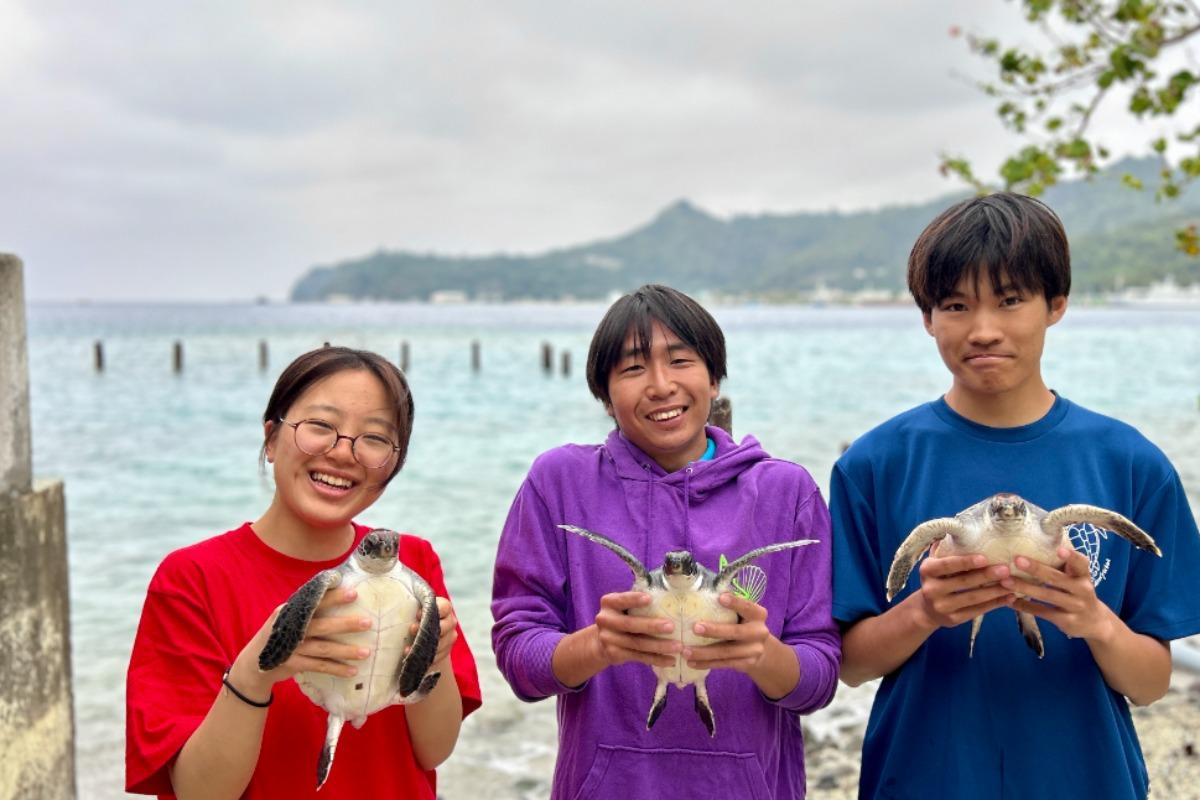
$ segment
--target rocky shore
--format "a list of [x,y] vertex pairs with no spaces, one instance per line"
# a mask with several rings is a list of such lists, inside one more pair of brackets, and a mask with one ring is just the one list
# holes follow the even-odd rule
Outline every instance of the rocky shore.
[[[1133,716],[1150,775],[1151,797],[1157,800],[1200,800],[1200,677],[1176,669],[1170,690],[1164,698],[1148,707],[1133,708]],[[843,685],[839,689],[839,703],[808,719],[815,725],[806,725],[806,764],[809,778],[808,800],[856,800],[860,749],[866,721],[854,710],[862,706],[844,695],[859,692],[865,694],[874,690],[871,686],[849,689]]]
[[[454,756],[439,772],[439,795],[446,800],[543,800],[548,796],[554,761],[556,725],[552,703],[525,704],[514,700],[498,677],[484,688],[489,702],[466,723]],[[1133,715],[1151,778],[1151,795],[1154,800],[1200,800],[1200,675],[1176,667],[1168,695],[1149,707],[1133,709]],[[832,705],[804,719],[809,800],[856,800],[862,739],[876,683],[853,688],[841,684]]]

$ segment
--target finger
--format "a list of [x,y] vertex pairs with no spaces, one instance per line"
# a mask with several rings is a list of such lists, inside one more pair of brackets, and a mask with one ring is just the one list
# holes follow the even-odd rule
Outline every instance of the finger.
[[982,605],[1014,595],[1013,589],[1000,584],[993,584],[975,589],[948,594],[934,599],[934,607],[940,612],[948,615],[961,613]]
[[353,588],[336,588],[326,592],[318,604],[318,609],[324,609],[334,606],[347,604],[357,599],[357,591]]
[[988,562],[986,556],[977,555],[937,557],[926,558],[919,570],[920,577],[943,577],[951,575],[980,569],[987,566]]
[[1063,570],[1068,576],[1077,578],[1088,577],[1090,580],[1090,560],[1086,555],[1072,548],[1060,547],[1058,551],[1059,556],[1065,559]]
[[371,653],[368,648],[330,640],[307,638],[297,648],[295,652],[307,657],[347,662],[366,659]]
[[311,657],[296,653],[286,662],[295,672],[316,672],[343,677],[352,677],[358,674],[358,669],[354,665],[328,659]]
[[998,608],[1010,605],[1016,600],[1015,595],[1009,593],[1004,595],[978,604],[960,608],[954,611],[952,615],[954,619],[958,620],[957,624],[976,617]]
[[453,607],[449,599],[442,597],[437,597],[436,600],[439,617],[444,619],[445,617],[453,615]]
[[762,622],[767,619],[768,613],[766,608],[748,599],[727,591],[722,593],[718,599],[721,605],[736,612],[741,619],[750,622]]
[[319,638],[332,636],[338,634],[358,632],[371,629],[372,621],[368,617],[357,615],[348,615],[344,616],[334,616],[314,617],[310,622],[305,635],[310,638]]
[[953,574],[940,578],[933,578],[923,583],[923,587],[930,587],[940,594],[961,593],[996,584],[1010,578],[1011,572],[1007,565],[999,564]]
[[635,608],[649,605],[651,601],[650,595],[644,592],[630,591],[628,592],[610,593],[601,597],[600,604],[602,608],[609,608],[619,611],[624,611]]
[[601,637],[603,642],[632,652],[661,655],[673,655],[679,653],[682,649],[682,644],[676,639],[663,639],[655,637],[634,635],[611,631],[602,633]]
[[1067,577],[1062,570],[1033,560],[1023,556],[1017,556],[1014,560],[1014,565],[1019,569],[1025,572],[1035,580],[1047,584],[1060,587],[1067,583]]
[[673,632],[675,628],[674,624],[671,620],[660,617],[648,617],[634,616],[616,613],[606,613],[602,611],[596,618],[596,624],[603,628],[633,634],[652,636],[660,634]]
[[724,642],[714,644],[685,647],[682,653],[684,658],[690,663],[705,665],[715,661],[738,660],[748,659],[753,660],[763,651],[760,644],[749,644]]

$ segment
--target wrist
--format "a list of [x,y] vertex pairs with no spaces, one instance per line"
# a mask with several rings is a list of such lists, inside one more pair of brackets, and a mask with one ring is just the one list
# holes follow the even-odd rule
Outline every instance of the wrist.
[[242,693],[255,698],[266,698],[273,690],[274,681],[269,674],[258,669],[257,664],[246,666],[240,656],[228,669],[225,677]]
[[909,595],[899,606],[893,607],[892,611],[899,612],[913,631],[927,637],[940,627],[926,607],[923,594],[919,590]]

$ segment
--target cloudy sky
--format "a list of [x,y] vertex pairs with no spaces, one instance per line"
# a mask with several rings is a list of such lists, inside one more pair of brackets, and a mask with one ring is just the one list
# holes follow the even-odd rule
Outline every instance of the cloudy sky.
[[23,257],[30,300],[282,298],[306,269],[386,248],[454,253],[531,252],[613,236],[648,222],[661,207],[683,197],[718,215],[858,208],[926,200],[961,187],[936,173],[939,152],[969,152],[989,177],[1009,141],[971,78],[987,78],[986,65],[948,31],[1020,32],[1019,5],[1011,0],[861,0],[731,3],[726,0],[607,0],[467,2],[252,0],[81,2],[75,0],[0,0],[0,249]]

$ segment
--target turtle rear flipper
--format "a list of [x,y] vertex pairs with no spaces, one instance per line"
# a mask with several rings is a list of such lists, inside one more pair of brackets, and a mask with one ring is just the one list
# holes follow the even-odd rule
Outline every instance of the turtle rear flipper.
[[647,720],[646,729],[650,730],[658,719],[666,705],[667,681],[665,677],[659,677],[650,711]]
[[933,543],[947,536],[960,535],[963,531],[963,526],[957,519],[948,517],[931,520],[918,525],[902,543],[897,550],[886,581],[887,598],[889,602],[904,588],[917,561]]
[[1031,614],[1024,612],[1016,611],[1018,625],[1023,637],[1028,645],[1037,655],[1040,660],[1044,655],[1044,644],[1042,636],[1035,617]]
[[327,779],[333,761],[337,743],[344,721],[343,717],[331,713],[328,719],[326,739],[318,760],[316,789],[320,790]]
[[417,599],[421,607],[421,614],[418,631],[406,656],[400,661],[397,679],[400,695],[407,702],[414,702],[408,697],[422,688],[423,681],[436,656],[440,635],[440,618],[434,590],[414,572],[408,570]]
[[706,688],[705,682],[701,680],[695,683],[695,709],[709,733],[710,737],[715,737],[715,718],[709,700]]
[[1071,524],[1088,523],[1112,532],[1128,540],[1137,548],[1151,552],[1158,556],[1163,554],[1152,537],[1129,519],[1116,512],[1095,506],[1083,504],[1072,504],[1051,511],[1042,521],[1043,530],[1053,535],[1061,534],[1063,528]]
[[308,626],[319,604],[328,590],[336,587],[341,583],[342,573],[335,569],[321,571],[293,593],[276,617],[271,633],[258,658],[259,670],[266,671],[273,669],[287,660],[305,637]]

